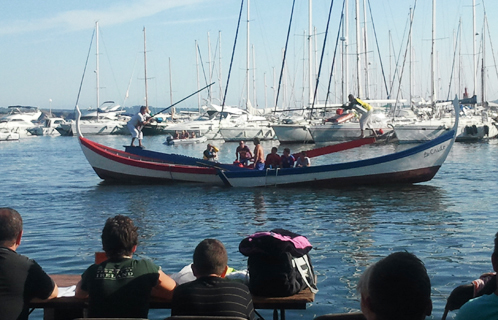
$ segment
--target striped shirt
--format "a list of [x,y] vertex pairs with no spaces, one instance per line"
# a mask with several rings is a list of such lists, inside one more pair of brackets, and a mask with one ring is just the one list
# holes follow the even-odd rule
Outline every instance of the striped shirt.
[[255,319],[255,314],[251,295],[247,286],[241,283],[218,277],[210,276],[198,278],[197,280],[179,285],[174,291],[172,301],[171,316],[182,315],[186,315],[193,316],[197,315],[210,316],[228,316],[239,317],[249,319]]

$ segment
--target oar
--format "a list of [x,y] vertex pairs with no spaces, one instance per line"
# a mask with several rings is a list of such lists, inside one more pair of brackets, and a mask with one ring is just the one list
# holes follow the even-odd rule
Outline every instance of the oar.
[[156,113],[156,115],[161,113],[169,109],[179,103],[200,92],[201,91],[215,84],[215,82],[212,83],[200,89],[184,98],[178,101],[166,108]]

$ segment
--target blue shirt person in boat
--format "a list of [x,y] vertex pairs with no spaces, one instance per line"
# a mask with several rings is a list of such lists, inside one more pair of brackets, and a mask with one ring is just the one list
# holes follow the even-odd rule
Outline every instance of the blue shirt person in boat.
[[191,267],[196,280],[179,285],[173,292],[171,315],[176,316],[182,315],[187,316],[221,316],[238,317],[246,319],[255,319],[255,314],[252,299],[249,289],[246,285],[237,281],[232,281],[225,278],[228,268],[227,264],[228,258],[226,250],[224,246],[219,240],[213,239],[205,239],[199,243],[195,249],[193,256],[193,263]]
[[235,153],[236,157],[235,161],[237,161],[241,163],[245,166],[247,166],[249,162],[249,161],[252,157],[252,154],[249,147],[245,145],[244,141],[240,141]]
[[282,155],[281,158],[281,168],[290,168],[294,167],[295,160],[294,156],[290,153],[290,149],[285,147]]
[[137,260],[132,257],[138,245],[138,229],[130,218],[122,215],[118,215],[107,219],[101,235],[103,248],[108,259],[100,263],[91,265],[82,275],[81,279],[76,286],[75,297],[82,299],[89,298],[88,316],[98,318],[148,318],[149,302],[151,296],[170,300],[177,283],[164,273],[161,268],[149,260]]
[[58,293],[58,287],[54,282],[42,269],[35,261],[17,253],[16,250],[20,245],[23,232],[23,224],[21,216],[15,209],[5,207],[0,209],[0,318],[3,320],[27,320],[29,315],[28,304],[33,298],[44,299],[51,299],[57,297]]
[[350,101],[349,105],[343,108],[347,110],[355,109],[361,115],[359,120],[361,133],[360,138],[364,138],[364,129],[367,128],[373,131],[374,136],[376,136],[376,132],[371,127],[371,119],[373,111],[373,107],[367,103],[363,101],[358,98],[356,98],[351,94],[349,94],[348,99]]
[[148,114],[148,108],[145,106],[141,106],[140,112],[136,114],[128,121],[127,126],[131,134],[132,138],[130,146],[134,146],[135,139],[139,140],[138,141],[139,147],[143,147],[142,143],[143,135],[142,130],[143,126],[149,124],[153,118]]
[[[481,296],[470,300],[463,305],[457,313],[456,320],[466,320],[477,319],[481,320],[498,319],[498,277],[494,276],[495,278],[489,281],[496,281],[497,288],[493,293],[489,294],[484,294]],[[494,272],[498,272],[498,233],[496,233],[494,241],[494,250],[491,256],[491,260]]]
[[423,320],[432,313],[431,286],[430,280],[423,262],[413,254],[408,252],[395,252],[384,258],[367,268],[360,278],[358,285],[358,290],[361,296],[361,310],[367,320],[397,320],[401,319],[410,320]]

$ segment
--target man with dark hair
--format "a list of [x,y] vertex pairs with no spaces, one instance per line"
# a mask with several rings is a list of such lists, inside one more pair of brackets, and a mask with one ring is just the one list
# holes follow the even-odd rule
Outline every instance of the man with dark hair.
[[[485,294],[479,297],[470,300],[463,305],[457,313],[456,320],[468,320],[477,319],[481,320],[498,319],[498,277],[495,276],[497,284],[497,289],[491,294]],[[491,260],[494,272],[498,272],[498,234],[496,232],[494,242],[494,250],[491,256]]]
[[20,246],[23,230],[23,225],[21,216],[16,210],[4,207],[0,209],[0,318],[3,320],[23,320],[28,319],[28,303],[33,299],[51,299],[57,297],[58,291],[58,287],[53,281],[42,269],[35,261],[16,253],[16,249]]
[[103,248],[108,259],[100,264],[93,264],[83,273],[81,279],[77,285],[75,296],[82,299],[89,298],[88,317],[128,318],[148,318],[149,302],[151,296],[170,299],[177,284],[150,260],[136,260],[131,257],[136,250],[138,242],[137,228],[129,217],[118,215],[112,218],[108,218],[101,234]]
[[130,146],[134,146],[135,139],[137,139],[141,149],[143,147],[142,143],[143,135],[142,131],[143,127],[151,122],[153,118],[149,115],[149,111],[147,106],[141,106],[140,111],[136,114],[128,121],[127,126],[132,136],[132,138]]
[[421,260],[411,253],[405,252],[396,252],[381,260],[368,268],[362,275],[358,284],[358,289],[361,295],[361,309],[367,320],[421,320],[430,315],[432,311],[431,290],[430,280],[425,267]]
[[240,141],[235,153],[236,157],[235,161],[239,161],[241,163],[245,166],[247,166],[249,162],[249,161],[252,157],[252,153],[247,145],[245,145],[244,141]]
[[224,278],[228,268],[227,264],[228,260],[227,253],[224,246],[219,240],[213,239],[206,239],[199,243],[194,252],[193,257],[192,271],[197,280],[179,285],[176,289],[173,294],[171,315],[206,316],[228,316],[239,317],[249,319],[254,319],[255,314],[251,295],[247,286],[239,282],[231,281]]

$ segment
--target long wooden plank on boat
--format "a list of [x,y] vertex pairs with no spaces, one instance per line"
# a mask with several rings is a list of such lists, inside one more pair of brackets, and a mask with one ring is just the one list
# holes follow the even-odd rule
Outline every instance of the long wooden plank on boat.
[[[338,152],[354,148],[369,144],[375,143],[376,139],[373,137],[369,137],[337,144],[327,146],[313,149],[306,151],[306,154],[308,158],[316,157],[331,153]],[[292,155],[297,159],[300,155],[300,153],[296,153]]]

